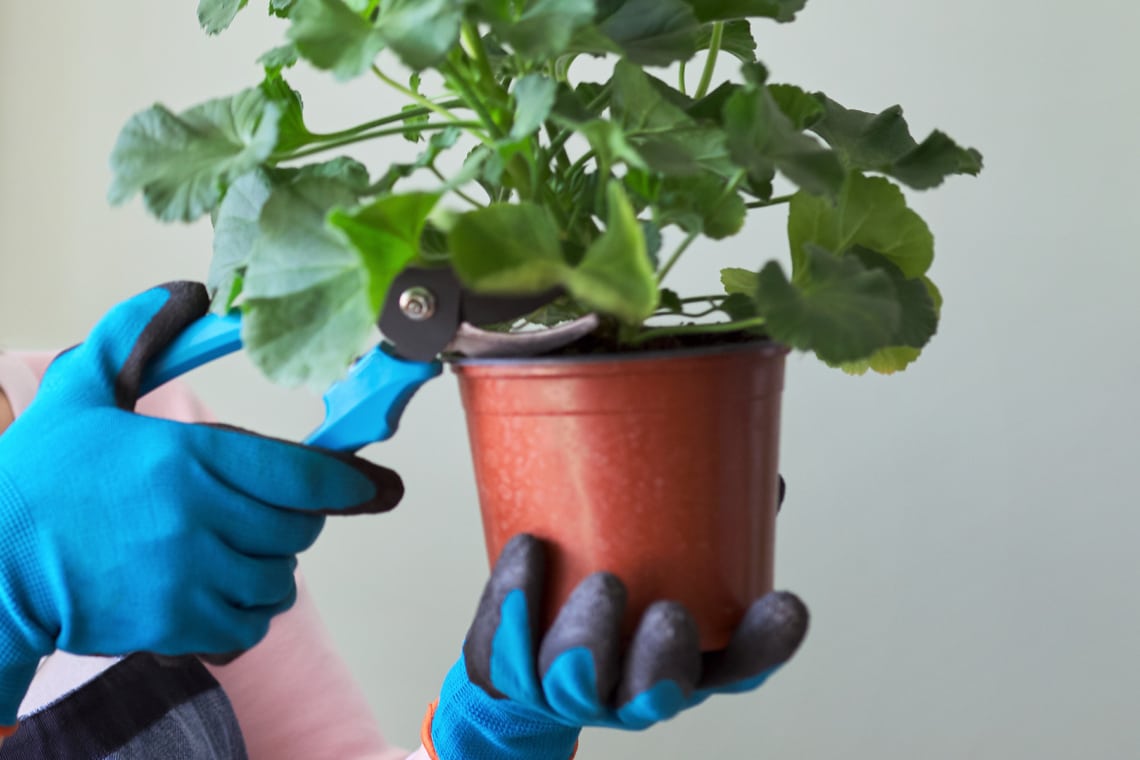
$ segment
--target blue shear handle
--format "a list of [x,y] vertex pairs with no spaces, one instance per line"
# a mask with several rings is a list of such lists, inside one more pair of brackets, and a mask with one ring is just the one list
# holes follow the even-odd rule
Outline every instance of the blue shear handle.
[[239,350],[242,346],[241,331],[241,315],[237,309],[224,316],[208,314],[190,325],[156,357],[152,361],[145,371],[141,384],[141,394],[146,394],[175,378],[209,362]]
[[429,362],[408,361],[395,356],[389,346],[382,343],[360,358],[350,369],[347,377],[331,386],[324,396],[326,411],[325,421],[304,442],[309,445],[353,453],[367,444],[388,439],[394,434],[407,403],[422,385],[440,374],[443,365],[437,360]]
[[[408,402],[423,384],[441,373],[442,365],[439,361],[421,362],[403,360],[393,354],[390,348],[382,344],[360,358],[350,369],[346,377],[330,386],[324,394],[326,413],[325,421],[304,440],[307,444],[340,451],[354,452],[371,443],[387,439],[396,431],[399,420]],[[171,380],[208,362],[239,350],[242,345],[240,312],[236,310],[224,316],[207,315],[185,329],[147,368],[141,386],[144,394]]]

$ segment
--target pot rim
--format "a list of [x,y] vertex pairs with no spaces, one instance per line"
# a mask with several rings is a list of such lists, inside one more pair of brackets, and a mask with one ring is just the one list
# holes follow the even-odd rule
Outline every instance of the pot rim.
[[610,352],[578,355],[554,355],[509,357],[467,357],[461,356],[445,357],[444,361],[454,368],[471,367],[519,366],[595,364],[626,362],[644,362],[758,351],[772,355],[790,353],[790,347],[768,338],[759,338],[754,341],[643,351]]

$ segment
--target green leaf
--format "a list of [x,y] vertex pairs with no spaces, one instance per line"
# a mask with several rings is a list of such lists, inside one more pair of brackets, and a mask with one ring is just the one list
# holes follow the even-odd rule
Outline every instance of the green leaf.
[[247,4],[247,0],[200,0],[197,11],[200,26],[210,35],[215,35],[228,28],[236,16]]
[[754,297],[759,287],[759,274],[743,268],[726,268],[721,270],[721,281],[725,288],[725,292],[729,294],[741,294]]
[[526,323],[550,327],[577,319],[588,313],[580,304],[567,297],[557,299],[525,317]]
[[692,7],[701,21],[707,21],[763,17],[786,23],[794,20],[797,13],[805,7],[807,0],[686,0]]
[[[409,89],[418,95],[422,95],[421,89],[422,79],[419,73],[413,72],[409,79]],[[424,114],[413,116],[406,116],[403,121],[404,125],[424,124],[429,123],[430,119],[429,114],[423,113]],[[403,133],[403,138],[408,141],[414,143],[420,143],[423,139],[423,133],[419,131]],[[402,106],[401,113],[407,114],[411,112],[420,110],[420,105],[413,103]]]
[[638,325],[656,310],[659,294],[655,274],[647,254],[645,241],[639,223],[619,181],[610,181],[607,190],[607,229],[587,250],[580,264],[571,271],[566,283],[570,293],[587,306],[612,315],[631,325]]
[[419,71],[437,63],[458,43],[465,4],[462,0],[388,0],[377,24],[384,40],[409,68]]
[[316,390],[323,390],[342,375],[374,333],[375,316],[371,311],[362,270],[346,269],[310,288],[276,299],[251,298],[243,306],[243,341],[247,355],[256,366],[275,383],[288,387],[307,385]]
[[385,46],[385,36],[370,22],[340,0],[297,0],[290,16],[292,24],[287,35],[302,57],[319,69],[331,71],[337,79],[347,80],[369,70],[378,54]]
[[114,204],[122,204],[141,191],[148,209],[162,221],[192,221],[213,210],[220,201],[229,183],[256,167],[269,157],[277,144],[280,107],[270,101],[260,88],[252,88],[230,98],[213,100],[177,115],[159,104],[132,117],[118,136],[111,158],[113,177],[108,199]]
[[271,49],[258,58],[257,62],[264,68],[269,75],[276,74],[295,65],[298,60],[298,53],[296,47],[291,44],[286,44]]
[[270,0],[269,6],[269,10],[271,14],[277,17],[284,18],[288,17],[297,0]]
[[586,137],[602,166],[612,168],[620,162],[639,169],[646,169],[647,165],[638,152],[628,141],[620,125],[607,120],[594,120],[578,126],[578,131]]
[[845,108],[821,93],[814,96],[823,105],[823,117],[811,127],[839,153],[850,168],[884,173],[915,189],[928,189],[940,185],[947,176],[955,174],[977,175],[982,170],[982,156],[976,149],[961,147],[941,131],[933,131],[920,145],[912,137],[900,106],[893,106],[878,114],[874,114]]
[[302,100],[299,94],[291,88],[279,71],[267,71],[266,77],[261,85],[261,89],[269,100],[279,108],[281,115],[278,121],[278,136],[275,152],[287,153],[314,142],[315,137],[304,122]]
[[733,293],[719,303],[719,310],[725,313],[732,322],[744,321],[753,319],[759,315],[759,311],[753,296],[740,293]]
[[724,116],[729,150],[735,162],[748,170],[755,181],[765,182],[773,166],[805,191],[818,195],[835,197],[843,183],[844,171],[838,155],[798,129],[792,121],[780,108],[765,85],[736,90],[726,102]]
[[693,119],[699,122],[708,122],[720,126],[724,125],[724,108],[731,96],[739,90],[744,89],[743,85],[731,82],[724,82],[701,99],[690,101],[684,108],[685,112]]
[[213,253],[207,283],[212,295],[212,309],[218,313],[225,314],[232,306],[254,247],[260,235],[259,222],[260,213],[272,190],[272,183],[265,171],[255,170],[239,178],[231,184],[219,207],[214,223]]
[[539,74],[528,74],[516,83],[512,94],[515,105],[514,121],[510,134],[511,138],[515,140],[525,139],[535,133],[545,122],[550,115],[555,103],[558,87],[556,81]]
[[599,33],[614,43],[627,60],[643,66],[667,66],[675,62],[689,60],[697,52],[701,26],[691,8],[684,0],[603,0],[599,5],[596,22]]
[[325,224],[326,215],[334,208],[355,206],[357,193],[348,183],[336,178],[307,174],[275,188],[265,203],[259,218],[260,235],[251,254],[245,280],[245,295],[250,298],[275,298],[304,291],[351,270],[360,273],[362,288],[364,267],[359,255],[337,234]]
[[575,127],[590,120],[601,117],[606,104],[595,105],[592,109],[590,107],[600,92],[600,87],[594,83],[584,82],[573,88],[564,82],[559,85],[553,110],[553,116],[563,126]]
[[661,92],[675,92],[681,101],[686,99],[663,82],[647,75],[639,66],[622,60],[615,65],[613,97],[611,104],[614,120],[624,129],[626,138],[652,169],[663,174],[677,176],[694,176],[708,170],[723,177],[729,177],[736,173],[724,132],[717,126],[699,124],[682,109],[664,96]]
[[768,89],[773,99],[780,109],[791,121],[796,130],[802,130],[810,127],[819,121],[824,115],[824,106],[816,97],[793,85],[781,84],[768,85]]
[[562,255],[557,225],[546,208],[530,203],[498,204],[462,214],[448,235],[448,243],[456,273],[467,285],[478,291],[505,293],[521,293],[540,292],[562,282],[568,267]]
[[679,294],[671,289],[665,288],[661,288],[659,296],[659,300],[660,308],[670,312],[679,314],[684,312],[684,305]]
[[891,279],[900,307],[900,325],[891,341],[892,345],[920,349],[926,345],[936,332],[938,323],[938,315],[934,301],[922,277],[910,279],[886,257],[865,247],[857,246],[846,255],[857,257],[866,269],[884,272]]
[[615,63],[613,81],[613,93],[611,106],[615,120],[628,132],[657,132],[662,133],[682,128],[692,128],[695,124],[685,111],[662,96],[649,77],[638,65],[625,61]]
[[322,388],[343,372],[358,353],[362,343],[373,331],[377,312],[372,310],[367,269],[361,257],[325,219],[330,209],[354,206],[367,176],[362,166],[346,159],[288,171],[266,200],[259,217],[259,236],[251,252],[244,281],[243,336],[250,358],[274,381],[288,386],[306,383]]
[[[722,51],[729,54],[746,63],[751,63],[756,61],[757,44],[752,32],[751,24],[746,20],[738,19],[724,23],[721,47]],[[698,50],[707,50],[711,48],[713,27],[712,23],[701,26],[701,31],[697,46]]]
[[480,0],[480,6],[490,21],[495,34],[509,45],[524,59],[538,61],[555,58],[567,50],[576,33],[591,23],[596,13],[595,0]]
[[379,313],[392,282],[419,254],[421,237],[428,217],[439,200],[439,194],[418,192],[401,195],[390,195],[379,199],[368,205],[348,211],[336,209],[329,214],[327,222],[333,229],[339,231],[348,243],[360,256],[368,273],[370,301],[373,312]]
[[719,177],[707,173],[693,178],[669,178],[663,183],[659,197],[658,206],[663,224],[676,223],[687,233],[702,233],[713,239],[720,240],[740,233],[748,211],[743,200],[736,192],[725,197],[726,181]]
[[789,210],[788,230],[794,273],[803,265],[802,251],[808,243],[843,254],[856,245],[868,248],[883,255],[902,271],[907,278],[915,278],[925,273],[933,262],[934,246],[933,237],[926,223],[913,211],[908,208],[901,190],[885,178],[864,176],[853,172],[848,178],[836,204],[801,192],[792,197]]
[[882,271],[866,269],[856,257],[835,255],[818,246],[808,244],[803,251],[804,265],[793,282],[789,282],[778,264],[770,261],[760,272],[756,298],[759,314],[764,317],[767,330],[772,337],[793,347],[814,353],[829,364],[864,360],[877,350],[888,345],[898,329],[900,310],[889,276]]
[[650,262],[651,268],[655,271],[659,268],[659,255],[663,245],[663,238],[659,226],[651,220],[642,220],[640,224],[642,229],[642,235],[644,239],[646,248],[646,254]]
[[695,126],[690,128],[675,130],[666,134],[631,137],[631,141],[639,153],[654,170],[666,175],[680,177],[691,177],[710,172],[724,178],[733,177],[738,171],[730,155],[726,134],[720,128],[711,126]]
[[279,169],[275,170],[291,181],[298,183],[308,180],[331,180],[356,197],[368,192],[370,182],[367,168],[359,162],[351,158],[343,156],[319,163],[306,165],[297,168]]
[[[405,125],[427,124],[431,119],[425,114],[408,116],[404,120]],[[401,136],[409,142],[415,144],[423,141],[423,133],[420,131],[410,131],[405,133]],[[420,107],[415,104],[407,104],[401,108],[401,113],[407,113],[418,110]]]
[[[926,277],[909,280],[902,278],[899,270],[888,263],[886,271],[890,274],[900,296],[900,304],[903,310],[899,334],[895,337],[895,345],[880,349],[863,361],[842,363],[838,365],[847,374],[861,375],[870,370],[880,374],[892,374],[904,370],[921,355],[923,347],[935,333],[941,308],[941,296],[933,282]],[[866,249],[856,249],[855,253],[861,253]],[[867,261],[865,252],[861,260]]]
[[880,349],[866,359],[860,361],[831,364],[850,375],[863,375],[870,371],[888,375],[904,370],[922,354],[921,349],[900,346]]

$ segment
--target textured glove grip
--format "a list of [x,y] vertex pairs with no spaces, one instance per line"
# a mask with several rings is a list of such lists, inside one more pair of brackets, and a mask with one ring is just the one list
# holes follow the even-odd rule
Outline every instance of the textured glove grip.
[[[429,704],[421,728],[421,738],[422,744],[429,756],[433,760],[440,760],[434,745],[432,737],[432,724],[435,712],[439,702],[438,699]],[[578,747],[578,743],[576,743],[569,760],[574,760]]]

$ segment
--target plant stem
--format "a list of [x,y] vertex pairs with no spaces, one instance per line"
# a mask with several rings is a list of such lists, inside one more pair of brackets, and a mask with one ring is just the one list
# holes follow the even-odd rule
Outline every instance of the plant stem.
[[664,311],[653,314],[651,317],[662,317],[669,316],[689,318],[694,319],[701,318],[720,311],[718,307],[713,307],[704,311],[695,313],[682,311],[680,312]]
[[477,128],[482,125],[477,122],[468,122],[461,121],[456,122],[407,125],[351,135],[337,140],[331,140],[297,152],[272,156],[274,160],[278,161],[299,159],[320,153],[331,149],[382,137],[428,131],[440,130],[452,127]]
[[477,25],[469,21],[464,21],[462,28],[462,36],[463,46],[474,60],[481,76],[489,85],[499,89],[499,85],[496,79],[487,54],[486,48],[479,33]]
[[[658,284],[660,284],[678,261],[680,257],[689,247],[700,233],[692,232],[686,238],[670,258],[658,275]],[[738,170],[729,181],[720,195],[713,205],[714,209],[718,207],[734,193],[747,175],[746,170]]]
[[371,68],[374,74],[386,84],[418,103],[423,107],[453,122],[458,122],[462,120],[442,104],[438,104],[384,74],[374,63]]
[[[329,133],[311,133],[312,138],[321,142],[336,140],[390,124],[429,115],[434,111],[425,107],[420,107],[388,116],[349,128]],[[463,105],[462,100],[452,100],[438,105],[445,109]]]
[[759,201],[748,203],[746,204],[746,208],[751,209],[764,208],[789,203],[793,197],[793,195],[787,195],[783,196],[775,197],[765,201]]
[[755,317],[750,319],[724,323],[683,325],[662,327],[648,329],[631,338],[631,342],[635,344],[642,343],[656,337],[692,334],[714,334],[741,331],[765,325],[765,319],[761,317]]
[[467,103],[478,115],[493,138],[502,140],[506,135],[502,128],[495,120],[486,106],[459,69],[451,61],[441,64],[441,70],[452,84],[460,90],[460,94]]
[[591,149],[578,158],[566,174],[566,179],[568,184],[572,182],[576,175],[582,172],[589,161],[595,157],[595,152]]
[[684,252],[689,248],[699,235],[699,232],[693,232],[688,234],[684,240],[678,247],[664,266],[659,273],[657,279],[659,285],[661,284]]
[[703,98],[709,91],[716,64],[723,42],[725,22],[718,20],[713,26],[709,52],[699,84],[694,96],[697,99]]
[[[448,186],[448,190],[474,207],[479,208],[485,208],[485,205],[468,195],[458,188]],[[449,181],[438,169],[434,164],[428,167],[429,171],[441,181],[446,187]]]
[[682,94],[686,95],[688,94],[687,89],[686,75],[687,71],[687,62],[681,61],[679,65],[678,78],[678,88]]

